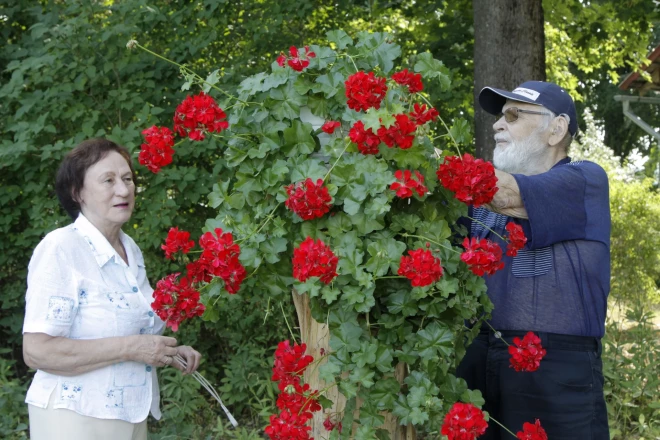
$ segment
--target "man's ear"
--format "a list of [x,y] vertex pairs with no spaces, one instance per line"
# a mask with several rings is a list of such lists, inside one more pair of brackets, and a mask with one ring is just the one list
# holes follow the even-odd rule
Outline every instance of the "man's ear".
[[553,121],[551,125],[552,127],[548,141],[550,146],[557,146],[565,137],[568,131],[568,122],[563,116],[557,116]]

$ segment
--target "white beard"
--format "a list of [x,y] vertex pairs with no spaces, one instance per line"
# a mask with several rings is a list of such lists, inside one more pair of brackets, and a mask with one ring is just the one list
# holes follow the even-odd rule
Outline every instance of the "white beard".
[[541,140],[540,134],[536,131],[524,139],[519,141],[513,141],[508,133],[499,133],[495,135],[495,139],[508,141],[508,144],[504,147],[497,145],[494,151],[493,163],[496,169],[512,174],[534,175],[543,171],[539,168],[543,162],[542,159],[547,151],[548,145]]

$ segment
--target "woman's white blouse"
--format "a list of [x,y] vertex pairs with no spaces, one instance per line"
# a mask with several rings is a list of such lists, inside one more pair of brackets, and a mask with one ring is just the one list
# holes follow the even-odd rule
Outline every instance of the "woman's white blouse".
[[[147,279],[142,253],[133,240],[121,231],[120,238],[126,252],[129,264],[125,263],[103,235],[81,214],[73,224],[50,232],[36,247],[29,265],[26,310],[23,333],[40,333],[74,339],[93,339],[140,334],[162,334],[165,324],[152,311],[150,305],[153,300],[153,291]],[[122,362],[75,376],[60,376],[38,370],[27,394],[26,403],[46,409],[52,391],[56,393],[55,408],[67,408],[83,415],[105,419],[118,419],[133,423],[142,422],[150,412],[158,420],[161,415],[159,408],[159,389],[155,367],[138,362]]]

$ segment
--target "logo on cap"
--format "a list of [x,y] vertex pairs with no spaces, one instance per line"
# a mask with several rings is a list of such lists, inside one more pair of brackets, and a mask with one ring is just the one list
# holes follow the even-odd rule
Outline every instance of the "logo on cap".
[[536,91],[527,88],[519,87],[512,91],[512,93],[513,93],[521,95],[526,97],[534,101],[539,97],[540,93]]

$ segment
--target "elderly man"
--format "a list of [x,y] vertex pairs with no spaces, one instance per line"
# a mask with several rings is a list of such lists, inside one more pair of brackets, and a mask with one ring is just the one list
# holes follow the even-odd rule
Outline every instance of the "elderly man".
[[[521,225],[528,240],[525,248],[514,257],[504,257],[505,268],[486,278],[488,294],[494,305],[490,326],[485,325],[468,350],[456,373],[467,381],[469,388],[481,390],[486,402],[484,408],[489,414],[514,432],[522,429],[522,423],[539,421],[550,439],[609,440],[606,408],[604,400],[600,339],[603,335],[610,276],[610,219],[607,175],[599,165],[585,161],[572,162],[566,152],[578,128],[574,102],[563,89],[552,83],[527,81],[511,92],[488,87],[480,91],[479,104],[489,113],[501,115],[494,125],[496,146],[494,156],[499,191],[489,206],[470,209],[469,235],[504,244],[494,232],[506,237],[505,225],[511,221]],[[510,366],[508,348],[515,336],[522,338],[529,330],[537,333],[547,353],[535,372],[517,372]],[[492,422],[482,439],[505,439],[511,436]]]

